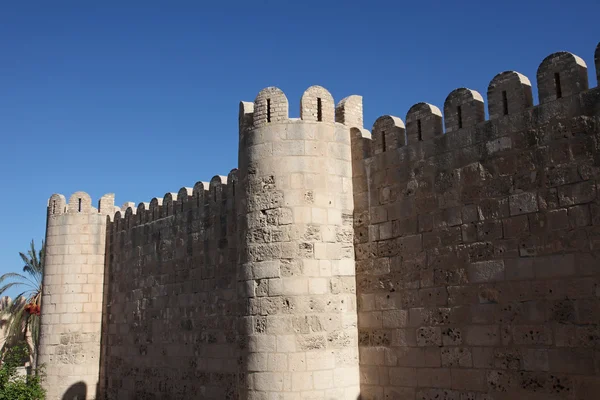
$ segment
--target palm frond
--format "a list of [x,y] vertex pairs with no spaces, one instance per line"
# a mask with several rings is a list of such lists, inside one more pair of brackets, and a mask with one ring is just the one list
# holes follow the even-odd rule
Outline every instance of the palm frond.
[[22,273],[11,272],[0,275],[0,296],[13,287],[23,287],[21,292],[11,302],[9,298],[0,298],[0,319],[5,322],[6,329],[5,333],[6,341],[0,350],[0,354],[4,354],[7,348],[21,342],[31,335],[33,348],[29,348],[32,353],[36,352],[39,341],[40,321],[40,315],[30,314],[27,304],[31,303],[40,305],[41,301],[43,272],[45,260],[45,244],[43,240],[41,249],[36,251],[33,239],[26,253],[19,252],[23,264]]
[[23,271],[33,276],[37,277],[41,277],[43,270],[44,261],[45,245],[44,241],[42,241],[42,246],[39,253],[35,251],[35,245],[33,239],[30,244],[30,248],[27,252],[27,254],[20,252],[19,254],[24,264]]
[[8,272],[10,273],[6,273],[0,276],[0,283],[1,283],[7,279],[14,279],[16,278],[24,280],[28,279],[22,274],[13,272]]
[[0,287],[0,294],[4,294],[6,291],[14,286],[19,286],[22,284],[18,282],[11,282],[9,283],[4,285]]

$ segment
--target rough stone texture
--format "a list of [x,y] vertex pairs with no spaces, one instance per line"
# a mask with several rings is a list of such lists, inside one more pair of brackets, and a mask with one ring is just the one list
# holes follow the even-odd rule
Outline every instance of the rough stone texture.
[[73,383],[85,381],[91,399],[98,381],[99,398],[123,399],[358,400],[424,400],[593,399],[600,389],[600,96],[600,88],[588,90],[584,61],[567,52],[548,56],[537,71],[541,105],[532,107],[530,80],[512,70],[495,76],[488,88],[490,120],[485,122],[482,96],[465,88],[452,91],[444,106],[446,134],[438,107],[420,102],[408,111],[406,131],[400,117],[379,117],[371,134],[363,128],[361,96],[349,96],[336,106],[324,87],[309,87],[301,101],[301,119],[289,119],[286,94],[276,88],[263,89],[253,103],[240,103],[240,169],[136,206],[128,202],[116,213],[112,196],[103,196],[96,211],[86,193],[77,193],[69,199],[54,194],[48,203],[47,264],[44,280],[40,360],[48,365],[50,399],[60,399]]
[[123,219],[115,219],[109,238],[110,267],[108,271],[108,288],[105,301],[109,309],[106,330],[105,380],[107,397],[111,399],[172,398],[189,398],[236,399],[237,366],[236,247],[233,190],[236,175],[234,170],[229,177],[214,176],[209,185],[197,183],[189,196],[189,190],[183,189],[176,195],[167,192],[161,203],[155,198],[150,204],[150,211],[141,205],[134,215],[129,207]]
[[406,133],[404,123],[400,118],[393,116],[386,115],[378,118],[375,122],[372,129],[372,143],[371,154],[378,154],[388,151],[392,151],[406,144]]
[[565,97],[568,97],[588,89],[588,79],[586,63],[579,57],[569,52],[559,52],[546,57],[540,65],[537,72],[538,92],[539,99],[541,104]]
[[435,136],[443,134],[442,121],[442,114],[438,107],[427,103],[418,103],[411,107],[406,116],[406,124],[407,142],[410,144],[420,141],[432,139]]
[[[247,339],[243,354],[245,379],[240,389],[244,399],[356,399],[359,395],[359,372],[352,215],[353,207],[350,128],[333,122],[333,98],[322,87],[311,87],[302,98],[302,119],[269,124],[242,132],[240,151],[240,185],[242,198],[238,212],[241,244],[239,274],[240,293],[244,298],[242,305],[242,333]],[[316,97],[322,98],[323,117],[320,123],[316,117]]]
[[352,95],[341,100],[335,109],[335,121],[352,128],[363,128],[363,107],[362,96]]
[[533,102],[531,84],[528,78],[518,72],[512,71],[506,71],[495,76],[490,83],[487,94],[489,115],[491,120],[498,118],[505,115],[519,113],[532,106]]
[[[51,197],[48,204],[45,265],[44,272],[40,345],[38,365],[46,365],[46,385],[49,399],[58,399],[71,400],[83,395],[83,389],[90,399],[96,395],[99,373],[100,346],[102,322],[102,308],[104,273],[106,224],[107,214],[114,213],[114,195],[104,195],[99,203],[99,210],[91,206],[91,197],[85,192],[76,192],[70,198],[68,204],[63,196],[56,194]],[[63,397],[64,393],[71,388],[71,397]]]
[[474,126],[479,123],[484,121],[485,115],[483,100],[482,96],[476,91],[466,88],[458,88],[449,94],[444,103],[444,117],[446,133],[454,132],[459,129]]
[[[364,137],[355,134],[353,146],[355,212],[354,216],[362,398],[368,400],[393,399],[596,399],[600,385],[600,268],[598,203],[600,123],[600,89],[586,90],[580,58],[564,53],[548,57],[540,68],[541,92],[548,90],[547,73],[560,73],[563,97],[533,108],[530,102],[531,89],[526,77],[512,72],[497,75],[489,87],[491,121],[483,122],[483,102],[465,89],[452,92],[445,104],[447,134],[421,142],[409,141],[407,146],[364,157]],[[455,108],[462,103],[462,129],[457,126]],[[506,108],[501,92],[506,91]]]

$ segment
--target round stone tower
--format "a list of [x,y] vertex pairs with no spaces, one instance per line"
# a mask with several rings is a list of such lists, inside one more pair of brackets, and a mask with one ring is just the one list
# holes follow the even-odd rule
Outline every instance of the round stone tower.
[[48,400],[95,399],[99,377],[102,310],[107,215],[114,213],[114,195],[110,194],[101,198],[98,209],[92,207],[90,196],[83,192],[76,192],[70,198],[68,203],[63,195],[53,194],[49,200],[46,232],[40,341],[37,365],[45,368],[46,378],[44,382]]
[[352,215],[353,210],[350,129],[341,123],[336,123],[333,98],[325,88],[313,86],[301,98],[301,119],[288,118],[288,101],[283,92],[273,87],[262,90],[253,103],[241,103],[239,160],[240,192],[238,203],[240,241],[241,247],[238,279],[242,304],[243,366],[240,394],[243,399],[296,399],[307,398],[356,400],[359,395],[358,350]]

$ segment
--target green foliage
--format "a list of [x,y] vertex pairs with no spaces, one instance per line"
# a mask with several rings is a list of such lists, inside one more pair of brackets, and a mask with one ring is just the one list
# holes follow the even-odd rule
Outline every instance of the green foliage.
[[38,345],[40,324],[40,308],[42,288],[42,281],[45,253],[45,246],[43,240],[41,248],[38,252],[32,239],[27,253],[19,252],[20,256],[24,265],[22,269],[23,273],[10,272],[0,276],[0,296],[4,295],[7,290],[14,287],[23,287],[23,291],[12,301],[2,305],[0,313],[0,318],[5,319],[7,324],[6,342],[1,352],[5,352],[9,348],[25,339],[28,345],[31,356],[29,361],[33,363]]
[[45,391],[41,385],[41,375],[39,372],[33,375],[23,376],[17,374],[17,368],[23,365],[24,361],[29,358],[29,353],[26,346],[16,346],[9,349],[4,356],[3,363],[0,369],[0,400],[41,400],[45,399]]

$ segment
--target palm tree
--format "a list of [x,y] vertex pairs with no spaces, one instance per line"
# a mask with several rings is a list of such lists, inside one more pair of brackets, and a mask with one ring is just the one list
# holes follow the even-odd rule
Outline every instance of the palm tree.
[[6,273],[0,276],[0,297],[11,287],[23,286],[24,290],[11,302],[7,302],[0,312],[0,318],[6,319],[6,340],[2,348],[3,355],[7,348],[23,340],[27,343],[30,355],[30,365],[34,366],[35,357],[39,339],[40,321],[40,305],[41,301],[45,246],[43,240],[40,252],[36,252],[33,239],[26,254],[20,252],[19,254],[24,263],[23,270],[24,274],[12,272]]

